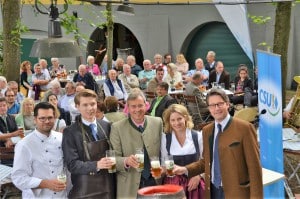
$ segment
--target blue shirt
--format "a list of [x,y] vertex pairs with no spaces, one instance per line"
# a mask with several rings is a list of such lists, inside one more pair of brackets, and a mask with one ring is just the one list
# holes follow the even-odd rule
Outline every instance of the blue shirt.
[[20,104],[16,103],[14,103],[13,106],[10,107],[7,111],[8,114],[18,114],[20,110]]
[[144,71],[140,71],[138,75],[139,80],[145,78],[147,78],[147,81],[143,83],[140,82],[140,88],[142,89],[146,89],[149,81],[154,78],[156,74],[155,75],[155,70],[148,70],[150,71],[142,70]]
[[205,86],[208,86],[208,83],[209,71],[205,69],[198,70],[194,69],[193,70],[189,70],[187,76],[191,77],[192,76],[197,72],[199,72],[203,75],[207,77],[208,78],[201,83],[201,84]]

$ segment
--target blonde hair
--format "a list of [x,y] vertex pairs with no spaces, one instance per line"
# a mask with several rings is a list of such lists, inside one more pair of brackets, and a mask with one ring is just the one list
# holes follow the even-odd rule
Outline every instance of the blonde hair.
[[186,122],[186,128],[192,129],[194,126],[194,122],[193,124],[192,118],[188,112],[187,108],[185,106],[178,104],[173,104],[170,106],[164,111],[163,116],[163,120],[165,125],[164,128],[164,132],[167,133],[171,133],[172,129],[171,125],[170,124],[170,117],[172,113],[178,113],[184,117]]
[[54,106],[55,110],[54,114],[56,119],[58,119],[60,116],[60,112],[57,106]]
[[[33,110],[34,109],[35,104],[33,99],[31,98],[27,98],[29,97],[25,98],[24,99],[22,102],[20,113],[22,115],[24,115],[24,108],[26,103],[32,103],[33,105]],[[33,111],[32,109],[32,113]]]
[[173,63],[169,63],[168,65],[167,63],[167,67],[168,67],[174,72],[178,71],[177,70],[177,66]]
[[187,62],[183,54],[181,53],[176,56],[176,61],[180,64],[187,63]]

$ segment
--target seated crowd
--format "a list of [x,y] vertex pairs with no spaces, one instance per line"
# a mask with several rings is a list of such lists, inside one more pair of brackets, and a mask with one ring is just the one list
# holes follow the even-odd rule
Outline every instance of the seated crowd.
[[[158,184],[157,180],[150,171],[150,158],[156,156],[166,159],[172,153],[176,165],[185,166],[202,158],[203,146],[202,133],[195,127],[204,120],[198,120],[195,105],[199,111],[198,117],[214,119],[210,114],[211,110],[217,107],[222,108],[223,104],[218,103],[209,108],[206,97],[207,89],[211,88],[213,82],[224,85],[224,89],[230,89],[230,76],[221,61],[214,61],[215,54],[212,50],[207,53],[207,64],[200,58],[195,59],[195,69],[190,69],[188,64],[183,54],[177,54],[175,63],[172,63],[171,55],[167,53],[164,57],[159,54],[154,55],[154,64],[148,59],[144,60],[142,67],[137,64],[133,55],[129,55],[125,61],[120,58],[114,63],[114,68],[105,70],[96,64],[94,56],[88,56],[86,65],[82,64],[78,67],[78,71],[71,80],[67,80],[67,67],[59,63],[58,58],[51,58],[52,67],[48,67],[46,60],[42,59],[34,65],[33,71],[29,61],[22,62],[20,69],[20,85],[14,81],[7,82],[5,77],[0,76],[0,143],[2,147],[13,147],[17,142],[12,138],[26,134],[25,138],[17,143],[15,153],[15,161],[12,176],[13,183],[22,191],[24,197],[52,197],[54,193],[61,198],[78,198],[82,197],[101,198],[136,198],[137,189]],[[241,104],[246,107],[257,105],[256,95],[257,85],[257,80],[252,82],[248,75],[247,65],[240,65],[237,76],[234,80],[235,90],[224,103]],[[160,183],[167,184],[176,184],[183,187],[187,198],[204,198],[204,186],[209,187],[200,174],[190,178],[179,172],[175,178],[164,177]],[[115,162],[102,155],[110,148],[115,149],[117,175],[116,182],[107,171]],[[135,154],[137,148],[142,149],[145,160],[143,171],[137,171],[138,160]],[[70,172],[72,185],[63,183],[55,178],[66,169]],[[47,163],[44,159],[35,164],[43,155],[34,150],[45,150],[37,140],[44,142],[50,159]],[[100,84],[95,78],[103,73],[109,75]],[[186,96],[193,96],[196,101],[189,103]],[[147,98],[149,93],[153,94],[153,99]],[[84,187],[84,183],[94,185],[90,187]],[[39,166],[44,173],[39,175]],[[60,147],[54,149],[51,145]],[[104,98],[100,97],[103,91]],[[29,147],[35,145],[35,149]],[[60,155],[55,157],[56,152]]]

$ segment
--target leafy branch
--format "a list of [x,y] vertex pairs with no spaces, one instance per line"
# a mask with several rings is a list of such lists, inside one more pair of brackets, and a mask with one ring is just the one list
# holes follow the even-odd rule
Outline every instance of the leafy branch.
[[29,32],[29,28],[26,26],[22,24],[20,20],[18,20],[15,27],[13,28],[11,32],[11,37],[12,35],[10,43],[16,45],[16,46],[20,46],[21,40],[21,35],[24,33]]

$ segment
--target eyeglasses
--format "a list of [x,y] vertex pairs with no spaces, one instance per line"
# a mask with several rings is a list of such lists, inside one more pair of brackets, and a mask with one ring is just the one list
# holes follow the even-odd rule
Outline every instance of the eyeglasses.
[[222,108],[226,102],[221,102],[217,103],[208,105],[209,108],[212,109],[218,107],[218,108]]
[[49,121],[50,122],[54,121],[55,118],[53,117],[39,117],[41,118],[37,118],[40,122],[44,122]]

